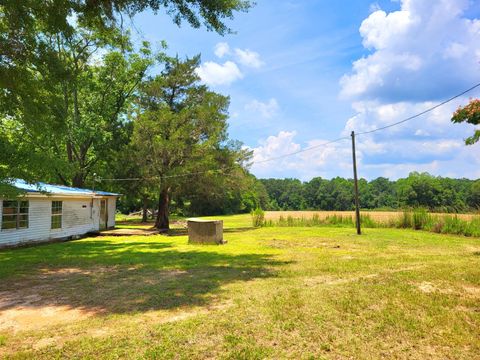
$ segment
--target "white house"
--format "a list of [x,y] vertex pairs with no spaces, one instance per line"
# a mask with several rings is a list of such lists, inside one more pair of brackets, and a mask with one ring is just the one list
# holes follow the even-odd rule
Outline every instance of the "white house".
[[17,199],[0,199],[0,247],[13,246],[29,243],[42,242],[57,239],[63,239],[76,238],[90,232],[96,232],[115,226],[116,200],[119,194],[40,183],[33,185],[29,184],[22,180],[17,180],[12,184],[23,192]]

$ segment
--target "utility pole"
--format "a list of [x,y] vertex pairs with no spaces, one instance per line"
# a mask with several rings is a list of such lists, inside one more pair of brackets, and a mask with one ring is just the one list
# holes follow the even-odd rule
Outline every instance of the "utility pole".
[[357,170],[356,159],[355,138],[355,133],[353,130],[351,134],[352,140],[352,145],[353,167],[354,178],[355,200],[356,223],[357,235],[361,235],[360,213],[359,196],[358,183]]

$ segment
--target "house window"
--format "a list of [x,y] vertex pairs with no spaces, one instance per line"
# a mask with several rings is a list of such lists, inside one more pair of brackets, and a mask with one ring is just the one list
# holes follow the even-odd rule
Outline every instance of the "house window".
[[2,208],[2,229],[17,229],[28,228],[29,218],[29,201],[14,201],[4,200]]
[[51,229],[60,229],[62,226],[62,201],[52,201],[52,206],[51,225]]

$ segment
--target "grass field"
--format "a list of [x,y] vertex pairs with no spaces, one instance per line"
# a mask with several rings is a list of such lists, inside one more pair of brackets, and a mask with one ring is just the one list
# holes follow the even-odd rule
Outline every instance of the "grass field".
[[[347,217],[355,218],[355,211],[267,211],[265,215],[266,220],[277,220],[281,217],[304,218],[308,219],[315,215],[319,216],[320,219],[324,219],[333,215]],[[368,216],[376,221],[385,222],[396,219],[404,213],[401,211],[368,211],[362,210],[361,213]],[[479,214],[456,214],[461,219],[466,220],[470,220]],[[453,214],[444,214],[438,213],[437,216],[450,216]]]
[[251,228],[250,215],[225,216],[225,238],[229,244],[222,246],[191,246],[182,231],[173,231],[174,236],[126,237],[101,237],[0,252],[0,358],[24,359],[76,358],[231,359],[353,359],[391,358],[404,359],[479,359],[480,350],[480,239],[397,229],[367,229],[361,237],[356,236],[351,228],[320,227],[302,228]]

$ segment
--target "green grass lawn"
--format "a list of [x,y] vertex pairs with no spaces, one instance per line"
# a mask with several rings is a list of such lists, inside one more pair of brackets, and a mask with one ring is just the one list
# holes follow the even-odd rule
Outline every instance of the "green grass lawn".
[[251,228],[249,215],[224,216],[226,246],[188,246],[186,235],[138,237],[100,237],[0,252],[0,358],[66,358],[243,359],[281,358],[304,359],[370,359],[374,358],[423,359],[479,359],[480,353],[480,239],[394,229],[365,229],[365,235],[355,236],[353,228]]

